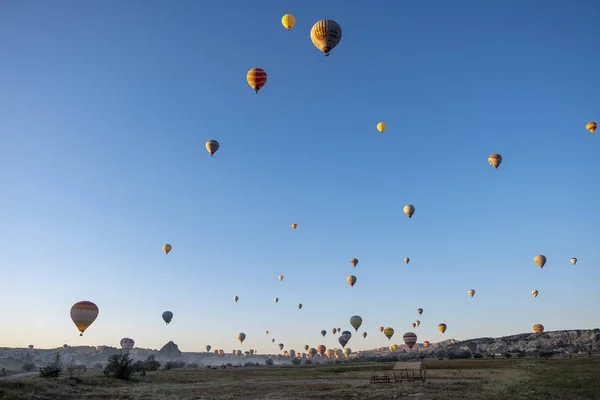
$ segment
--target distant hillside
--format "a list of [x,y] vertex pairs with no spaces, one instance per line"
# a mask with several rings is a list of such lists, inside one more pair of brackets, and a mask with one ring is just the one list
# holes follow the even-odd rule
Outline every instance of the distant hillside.
[[[353,357],[362,358],[380,357],[391,358],[415,358],[418,354],[415,350],[431,357],[447,357],[452,354],[458,354],[467,351],[484,355],[501,355],[505,353],[519,353],[527,355],[537,355],[541,351],[567,354],[582,353],[600,350],[600,328],[591,330],[573,330],[520,334],[496,338],[481,338],[459,341],[452,344],[450,339],[430,345],[426,350],[420,342],[410,351],[405,344],[398,343],[398,351],[390,352],[389,347],[361,351],[353,353]],[[120,353],[120,349],[108,346],[79,346],[53,349],[0,348],[0,368],[14,371],[19,370],[25,361],[32,361],[39,366],[49,362],[53,353],[59,353],[64,361],[92,367],[105,364],[111,354]],[[175,343],[169,342],[161,350],[137,348],[130,350],[131,357],[135,360],[144,360],[151,355],[161,362],[176,360],[201,365],[221,365],[229,363],[239,365],[249,362],[257,362],[263,365],[266,358],[273,357],[277,364],[289,363],[291,359],[276,355],[264,355],[260,354],[235,356],[230,353],[218,356],[212,353],[200,352],[181,352]],[[317,355],[317,362],[322,359]]]

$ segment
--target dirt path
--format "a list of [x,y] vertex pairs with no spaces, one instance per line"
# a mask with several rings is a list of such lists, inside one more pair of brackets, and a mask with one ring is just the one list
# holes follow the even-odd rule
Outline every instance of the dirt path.
[[10,380],[23,378],[31,376],[34,376],[39,374],[39,372],[35,371],[33,372],[28,372],[10,375],[2,377],[0,377],[0,380]]

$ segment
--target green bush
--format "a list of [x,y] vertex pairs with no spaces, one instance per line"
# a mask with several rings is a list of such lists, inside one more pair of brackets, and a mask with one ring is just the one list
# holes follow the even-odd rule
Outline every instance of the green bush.
[[292,358],[291,362],[292,362],[293,365],[299,365],[301,364],[301,360],[298,358]]
[[132,365],[134,364],[133,360],[129,358],[129,354],[125,353],[121,353],[119,354],[114,354],[109,357],[108,362],[103,372],[105,376],[112,378],[124,380],[129,380],[136,371],[136,366]]
[[309,365],[312,364],[312,360],[308,359],[305,360],[305,365]]
[[63,366],[58,353],[54,353],[52,356],[53,360],[45,366],[40,368],[40,377],[45,378],[55,378],[60,376],[63,370]]
[[198,367],[198,364],[196,363],[190,363],[185,367],[189,368],[193,368],[195,371]]
[[476,353],[472,356],[476,359],[480,359],[483,358],[483,355],[480,353]]
[[504,357],[509,358],[513,357],[512,356],[512,354],[508,353],[504,353]]
[[22,369],[25,371],[30,372],[36,369],[36,367],[34,363],[32,362],[25,362],[23,365]]
[[265,364],[270,366],[274,364],[274,361],[270,358],[269,358],[265,360]]

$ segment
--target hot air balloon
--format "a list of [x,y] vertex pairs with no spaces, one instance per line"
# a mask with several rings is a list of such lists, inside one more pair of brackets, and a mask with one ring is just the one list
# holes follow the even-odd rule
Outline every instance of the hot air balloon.
[[403,335],[403,339],[406,345],[411,349],[413,348],[417,341],[417,336],[415,333],[411,332],[408,332]]
[[325,337],[327,332],[325,330],[321,330],[321,332],[320,332],[323,338],[324,337]]
[[597,127],[597,123],[595,122],[588,122],[586,125],[586,129],[592,133],[594,133]]
[[386,124],[383,122],[379,122],[377,125],[377,130],[382,133],[386,130]]
[[275,304],[276,303],[280,300],[276,297],[274,299]]
[[538,290],[532,290],[532,292],[531,292],[534,297],[537,297],[538,295]]
[[93,303],[89,301],[80,301],[73,305],[70,311],[71,318],[73,322],[77,328],[80,332],[81,337],[85,331],[95,320],[99,314],[99,310],[97,306]]
[[406,257],[408,258],[404,258],[404,261],[407,265],[410,261],[410,258]]
[[291,351],[290,349],[288,353],[291,358],[295,358],[296,357],[296,353],[295,350],[292,349]]
[[456,342],[456,340],[455,339],[451,339],[451,343],[453,346]]
[[28,345],[28,349],[31,350],[33,350],[34,349],[34,345]]
[[302,309],[303,305],[300,303],[299,302],[297,306],[299,310]]
[[322,356],[324,356],[324,355],[326,351],[326,346],[322,345],[319,345],[317,348],[318,353]]
[[205,145],[206,150],[208,151],[211,156],[212,157],[218,150],[220,146],[219,142],[215,140],[208,140]]
[[341,328],[338,327],[337,330],[338,334],[341,330]]
[[126,350],[129,350],[133,348],[135,343],[133,339],[127,338],[122,338],[120,342],[121,347]]
[[305,351],[308,351],[310,346],[309,345],[305,345],[304,348]]
[[571,258],[570,261],[573,265],[576,265],[577,261],[577,258]]
[[278,346],[281,352],[282,349],[283,351],[284,346],[283,342],[282,344],[281,342]]
[[379,329],[380,332],[383,332],[384,331],[384,327],[382,326],[380,326]]
[[293,230],[296,230],[298,226],[296,223],[293,223],[292,226]]
[[354,267],[356,267],[359,261],[357,258],[352,258],[350,261],[351,265]]
[[273,343],[274,343],[275,339],[273,337],[272,342]]
[[418,328],[420,325],[420,321],[419,320],[415,321],[415,322]]
[[162,317],[163,319],[166,323],[168,325],[171,321],[173,317],[173,313],[170,311],[166,311],[162,313]]
[[544,330],[544,326],[541,324],[535,324],[533,327],[533,331],[536,333],[542,333]]
[[206,351],[209,352],[210,352],[211,348],[212,348],[211,345],[206,345]]
[[363,338],[366,338],[367,336],[367,332],[363,332],[362,334]]
[[279,281],[281,281],[285,278],[284,277],[283,275],[279,275],[278,277]]
[[242,342],[243,344],[244,339],[245,341],[246,335],[246,334],[241,332],[239,334],[238,332],[237,338],[241,344]]
[[311,357],[313,357],[318,353],[317,349],[313,348],[311,348],[308,350],[308,354],[309,353]]
[[326,352],[326,354],[328,358],[332,358],[334,355],[334,350],[332,349],[327,349]]
[[468,291],[468,295],[471,297],[473,297],[475,294],[475,290],[473,289],[469,289]]
[[330,51],[338,45],[342,37],[342,30],[339,24],[332,20],[320,20],[314,24],[311,30],[310,35],[312,42],[316,48],[323,52],[325,56],[329,56]]
[[337,333],[337,329],[336,328],[332,328],[332,332],[331,330],[332,334],[336,334]]
[[538,255],[534,257],[534,261],[536,265],[543,269],[544,266],[547,260],[545,256],[543,255]]
[[235,303],[236,302],[237,303],[239,299],[239,297],[237,296],[234,296],[233,298]]
[[390,340],[394,333],[394,329],[390,327],[388,327],[384,329],[384,335]]
[[338,339],[339,342],[342,347],[346,347],[344,346],[346,345],[348,341],[344,336],[340,336]]
[[357,280],[357,278],[353,275],[351,275],[347,277],[347,281],[350,285],[352,287],[354,286]]
[[63,349],[65,349],[65,350],[69,348],[68,344],[63,344]]
[[447,325],[444,323],[440,323],[438,326],[438,329],[443,335],[447,329]]
[[389,348],[390,352],[396,352],[398,349],[398,345],[396,344],[392,344]]
[[345,338],[348,342],[351,339],[352,335],[353,334],[349,331],[343,331],[341,334],[341,336]]
[[422,308],[418,308],[417,312],[418,312],[420,316],[423,312],[423,309]]
[[362,324],[362,319],[360,316],[356,315],[355,315],[350,318],[350,322],[351,326],[355,328],[355,331],[359,331],[358,330]]
[[169,244],[164,244],[162,247],[163,252],[166,254],[167,254],[172,250],[172,246]]
[[413,205],[407,204],[409,205],[404,206],[403,210],[406,215],[411,219],[415,211],[415,207]]
[[416,322],[413,322],[412,325],[413,328],[416,328],[417,324],[416,326]]
[[247,82],[255,91],[257,95],[259,91],[266,83],[267,79],[267,74],[263,69],[259,68],[253,68],[248,71],[247,76]]
[[502,162],[502,156],[499,154],[491,154],[488,158],[488,163],[496,169],[498,169],[498,168]]
[[286,29],[288,31],[294,26],[296,22],[295,17],[291,14],[285,14],[282,18],[281,23],[282,21],[282,24]]
[[352,352],[352,350],[350,348],[344,348],[343,351],[344,356],[348,359]]
[[269,330],[267,330],[264,332],[268,335],[269,334]]
[[430,346],[430,342],[428,341],[424,341],[423,344],[424,347],[427,348]]

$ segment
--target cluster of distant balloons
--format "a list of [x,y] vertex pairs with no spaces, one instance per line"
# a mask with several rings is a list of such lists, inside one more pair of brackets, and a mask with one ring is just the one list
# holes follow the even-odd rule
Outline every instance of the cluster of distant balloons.
[[[316,48],[323,52],[325,56],[329,56],[331,51],[338,45],[342,37],[342,28],[336,21],[324,19],[315,23],[311,29],[310,36],[312,42]],[[97,318],[99,311],[97,305],[89,301],[82,301],[73,305],[71,309],[71,317],[81,335]],[[247,81],[257,94],[267,81],[267,74],[262,68],[251,68],[246,75]],[[500,154],[495,153],[488,156],[488,163],[497,170],[504,159]],[[403,337],[405,343],[411,350],[417,341],[417,335],[412,332],[406,332]],[[344,350],[343,354],[350,353],[345,347],[352,336],[351,332],[345,330],[338,339]],[[215,140],[208,140],[205,146],[211,157],[219,150],[220,146],[219,142]],[[289,13],[282,17],[282,24],[289,31],[296,23],[295,17]],[[305,349],[310,354],[329,354],[324,345],[319,345],[316,350],[306,345]],[[350,323],[357,332],[362,323],[362,317],[355,315],[350,318]],[[533,260],[542,270],[547,261],[545,255],[536,255]],[[415,212],[415,207],[409,203],[403,210],[407,217],[411,219]],[[123,338],[120,345],[125,349],[133,348],[134,343],[133,339]],[[378,329],[390,340],[394,333],[394,329],[390,327]],[[166,311],[161,316],[168,326],[174,315],[171,311]],[[586,129],[593,134],[597,128],[597,123],[592,121],[586,124]],[[376,126],[377,130],[383,134],[387,127],[386,123],[380,121]],[[348,284],[352,287],[356,284],[357,280],[356,276],[350,274],[347,278]],[[537,333],[545,331],[542,324],[534,324],[533,331]],[[166,255],[172,250],[171,244],[164,244],[162,248]],[[246,339],[246,334],[242,332],[236,335],[241,344]],[[439,323],[438,328],[443,335],[447,328],[446,323]],[[358,258],[353,258],[349,261],[353,267],[358,266]],[[475,289],[468,289],[468,295],[472,298],[475,294]],[[412,323],[412,327],[416,328],[421,324],[418,320]],[[340,328],[334,328],[330,331],[334,334],[340,332]],[[569,259],[574,266],[577,262],[576,257]],[[532,296],[538,297],[538,290],[532,290]],[[426,340],[423,344],[426,349],[431,344]],[[407,256],[403,261],[407,264],[411,261]],[[294,222],[291,227],[296,230],[298,225]],[[419,315],[423,314],[423,308],[418,308]],[[323,329],[320,335],[325,336],[327,332]],[[235,296],[233,301],[238,302],[239,297]],[[301,310],[303,304],[299,303],[297,307]],[[363,332],[362,336],[366,338],[368,332]],[[284,345],[279,343],[279,349],[283,349]],[[284,277],[280,275],[278,280],[282,281]],[[276,304],[279,300],[276,296],[274,300]],[[210,351],[210,344],[206,351]]]

